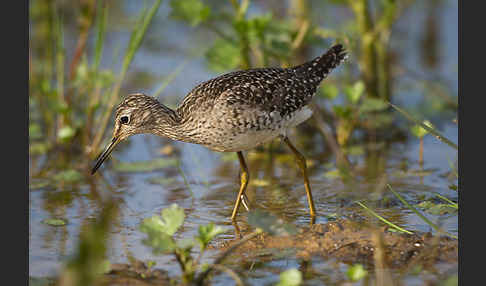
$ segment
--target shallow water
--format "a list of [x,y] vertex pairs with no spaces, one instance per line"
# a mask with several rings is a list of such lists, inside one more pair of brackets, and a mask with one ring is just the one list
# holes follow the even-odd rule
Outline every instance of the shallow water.
[[[155,256],[141,242],[145,235],[138,230],[140,222],[174,203],[185,209],[186,219],[180,237],[190,237],[196,233],[199,225],[212,222],[228,231],[218,239],[234,239],[234,229],[229,219],[237,192],[239,166],[235,156],[212,152],[200,146],[167,140],[150,135],[138,135],[121,144],[101,171],[106,183],[96,181],[96,192],[89,184],[67,185],[60,187],[30,188],[29,197],[29,276],[41,277],[57,275],[62,263],[72,254],[77,242],[80,227],[83,222],[92,220],[99,214],[102,203],[98,196],[110,193],[121,200],[120,210],[109,237],[108,259],[114,263],[127,263],[130,255],[142,261],[152,260],[157,262],[157,266],[176,276],[180,271],[171,256]],[[387,181],[410,202],[417,202],[418,196],[439,193],[457,202],[457,192],[448,188],[451,183],[457,184],[457,179],[449,179],[446,175],[450,170],[449,161],[455,162],[458,152],[431,136],[424,138],[424,167],[418,165],[419,140],[412,138],[405,143],[396,143],[378,155],[383,164],[374,166],[361,154],[349,157],[365,170],[376,169],[376,178],[387,177]],[[255,150],[245,153],[250,170],[251,180],[269,182],[268,186],[250,185],[247,192],[250,201],[299,227],[309,225],[308,211],[302,177],[288,150],[276,139],[271,146],[278,148],[271,157]],[[328,175],[335,167],[330,150],[323,145],[326,141],[318,134],[306,134],[302,127],[289,137],[306,157],[311,160],[309,168],[311,184],[318,215],[315,223],[327,223],[329,214],[345,217],[364,214],[363,210],[353,202],[357,200],[377,200],[375,189],[380,180],[358,177],[359,184],[350,185]],[[407,30],[408,34],[392,39],[392,46],[399,46],[398,51],[404,55],[405,65],[421,73],[440,77],[452,83],[452,94],[457,95],[457,1],[447,1],[442,10],[441,39],[442,64],[430,72],[422,67],[415,43],[420,32],[418,27],[424,16],[420,5],[410,10],[396,29]],[[191,43],[203,43],[204,33],[165,18],[168,13],[168,5],[164,2],[149,38],[161,47],[157,49],[144,47],[135,59],[131,71],[146,71],[156,79],[168,74],[191,53]],[[249,283],[253,285],[277,282],[279,273],[290,268],[311,267],[315,275],[307,280],[308,285],[334,284],[341,280],[347,266],[342,263],[314,258],[306,263],[291,256],[270,261],[239,266]],[[196,84],[215,75],[207,70],[202,57],[188,62],[182,75],[177,77],[159,98],[166,102],[176,102]],[[113,170],[114,159],[124,162],[148,160],[163,156],[177,158],[181,168],[173,167],[146,173],[120,173]],[[400,226],[413,231],[433,231],[417,216],[391,199],[391,204],[375,210]],[[416,90],[397,90],[397,102],[407,107],[416,103],[422,92],[418,83]],[[457,215],[441,215],[441,224],[446,231],[457,235],[458,226]],[[457,125],[443,120],[439,128],[445,137],[457,142]],[[148,86],[141,86],[130,80],[122,93],[142,90],[149,94],[159,87],[158,81]],[[60,217],[68,219],[68,224],[61,227],[54,227],[41,223],[45,218]],[[115,33],[105,49],[127,39],[127,30]],[[141,8],[127,0],[124,6],[126,14],[133,15]],[[421,285],[426,277],[405,277],[407,285]],[[214,285],[223,285],[232,280],[225,275],[218,275],[213,280]],[[176,152],[172,155],[161,155],[158,150],[170,144]],[[241,207],[239,218],[242,228],[247,229],[245,211]],[[422,169],[430,172],[425,176],[411,175],[410,170]],[[155,178],[168,178],[172,180],[161,184],[154,184],[150,180]],[[404,77],[395,86],[409,84],[412,79]],[[205,258],[209,260],[218,252],[210,251]],[[386,191],[381,195],[393,199],[393,195]],[[440,216],[426,215],[435,222]],[[107,66],[111,59],[104,59]]]

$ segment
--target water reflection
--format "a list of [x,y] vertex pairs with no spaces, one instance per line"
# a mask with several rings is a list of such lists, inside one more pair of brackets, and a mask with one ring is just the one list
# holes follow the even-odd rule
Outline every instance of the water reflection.
[[[55,274],[66,257],[72,254],[83,225],[89,225],[100,213],[108,196],[117,200],[119,211],[112,221],[111,237],[107,243],[110,262],[127,262],[132,255],[141,260],[152,259],[172,273],[179,271],[168,257],[152,255],[149,249],[141,244],[142,235],[137,228],[143,218],[157,214],[166,207],[175,202],[185,209],[187,220],[181,233],[181,237],[194,235],[199,225],[211,222],[223,226],[228,232],[221,237],[226,241],[249,230],[244,209],[240,210],[237,230],[229,219],[237,193],[239,181],[239,168],[236,156],[215,153],[198,146],[170,141],[152,136],[138,136],[123,144],[114,154],[110,165],[120,161],[149,160],[160,155],[159,148],[169,145],[175,149],[173,156],[179,160],[180,166],[144,173],[118,173],[107,167],[97,177],[74,183],[51,184],[29,189],[29,271],[31,276],[42,276]],[[424,139],[424,164],[418,164],[418,140],[379,142],[376,135],[370,134],[359,155],[346,155],[357,171],[349,180],[330,176],[335,167],[331,150],[322,143],[326,140],[307,122],[291,139],[313,164],[309,164],[309,174],[318,215],[316,223],[326,223],[330,218],[326,214],[335,214],[340,217],[351,217],[364,212],[353,202],[359,198],[371,201],[375,210],[393,222],[404,227],[421,231],[430,231],[429,227],[414,215],[404,209],[390,193],[379,187],[383,178],[411,202],[416,202],[418,197],[436,192],[457,200],[457,193],[449,188],[451,181],[457,185],[457,179],[440,177],[450,170],[448,159],[456,158],[457,153],[431,136]],[[257,150],[245,153],[252,180],[246,192],[253,207],[265,209],[298,226],[306,226],[310,222],[303,181],[298,167],[289,151],[278,140]],[[188,47],[205,35],[161,17],[155,25],[163,28],[154,32],[133,65],[133,71],[143,71],[147,76],[134,77],[126,85],[126,92],[144,90],[149,94],[159,87],[156,81],[166,75],[186,58],[188,52],[180,47]],[[453,63],[448,62],[457,58],[457,50],[438,46],[436,38],[452,25],[440,22],[457,8],[448,6],[429,16],[424,34],[411,31],[407,42],[419,43],[411,36],[423,37],[421,49],[406,47],[406,51],[399,51],[404,61],[418,71],[424,72],[423,66],[417,67],[415,53],[422,51],[421,61],[429,73],[436,74],[457,86],[457,72],[440,72]],[[344,281],[344,274],[343,265],[337,262],[316,260],[305,261],[289,258],[270,262],[240,260],[249,282],[268,283],[276,281],[278,273],[290,267],[299,268],[311,283],[333,284]],[[177,78],[159,98],[166,102],[176,102],[197,83],[212,77],[202,60],[198,59],[188,63],[183,76]],[[457,142],[457,125],[441,121],[440,127],[445,136]],[[457,217],[444,217],[441,222],[446,231],[457,234]],[[40,223],[44,218],[58,218],[69,220],[65,227],[53,227]],[[400,100],[407,101],[413,92],[397,90]],[[42,159],[31,159],[31,169],[42,169]],[[131,13],[139,8],[136,4],[127,4],[127,10],[118,13]],[[123,39],[128,34],[123,30],[113,34],[114,38]],[[217,276],[213,281],[217,285],[224,284],[229,280]],[[171,182],[154,183],[153,178],[172,178]],[[111,39],[107,45],[115,45],[115,39]],[[412,170],[420,170],[419,175],[413,175]],[[422,13],[414,9],[411,16]],[[105,64],[111,64],[110,59],[104,59]],[[394,45],[403,41],[398,37]],[[167,15],[166,7],[162,14]]]

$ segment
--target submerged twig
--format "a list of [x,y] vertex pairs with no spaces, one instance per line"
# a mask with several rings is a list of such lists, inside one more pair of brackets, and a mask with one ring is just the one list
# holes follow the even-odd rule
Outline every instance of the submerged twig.
[[219,270],[226,273],[235,281],[236,285],[242,286],[245,285],[237,273],[236,273],[231,269],[223,265],[219,264],[214,264],[213,267],[214,268],[217,270]]
[[250,234],[242,238],[241,240],[234,244],[230,247],[217,258],[215,260],[208,268],[197,277],[195,281],[197,285],[202,285],[202,284],[204,280],[215,267],[214,266],[219,264],[231,253],[237,248],[248,241],[261,234],[262,230],[258,229],[256,230]]
[[312,111],[316,115],[312,117],[315,119],[317,129],[321,132],[332,151],[335,154],[338,165],[342,165],[351,170],[351,165],[345,154],[342,151],[329,126],[322,118],[323,117],[318,107],[313,106]]

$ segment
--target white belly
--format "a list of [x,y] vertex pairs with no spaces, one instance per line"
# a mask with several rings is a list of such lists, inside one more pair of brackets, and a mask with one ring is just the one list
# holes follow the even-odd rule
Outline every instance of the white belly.
[[223,144],[220,146],[205,146],[210,149],[221,152],[234,152],[252,149],[279,136],[286,136],[289,129],[295,127],[309,118],[312,114],[311,109],[306,106],[300,110],[296,111],[289,120],[280,120],[276,127],[272,128],[258,130],[248,130],[233,137],[231,141],[225,139]]

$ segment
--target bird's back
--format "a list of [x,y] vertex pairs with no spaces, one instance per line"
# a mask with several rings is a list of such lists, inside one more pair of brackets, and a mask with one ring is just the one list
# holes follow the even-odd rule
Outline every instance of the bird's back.
[[[254,131],[263,136],[261,140],[257,141],[267,140],[267,137],[274,137],[284,129],[295,126],[309,117],[311,113],[306,107],[312,98],[321,81],[338,65],[347,57],[342,45],[335,45],[323,55],[301,65],[290,68],[261,68],[237,71],[228,73],[197,85],[184,99],[178,107],[177,112],[183,120],[187,122],[188,132],[193,132],[195,136],[200,136],[201,131],[207,133],[213,131],[217,133],[210,135],[214,140],[224,141],[224,138],[217,139],[213,137],[233,137],[233,141],[239,135]],[[222,142],[212,142],[216,145]]]
[[292,112],[308,104],[320,83],[328,74],[346,58],[346,53],[342,45],[338,44],[329,49],[326,53],[312,60],[301,65],[290,68],[259,68],[236,71],[224,74],[200,84],[193,88],[180,104],[177,111],[184,115],[191,109],[219,99],[224,96],[229,104],[244,104],[261,108],[270,112],[276,110],[283,116]]

